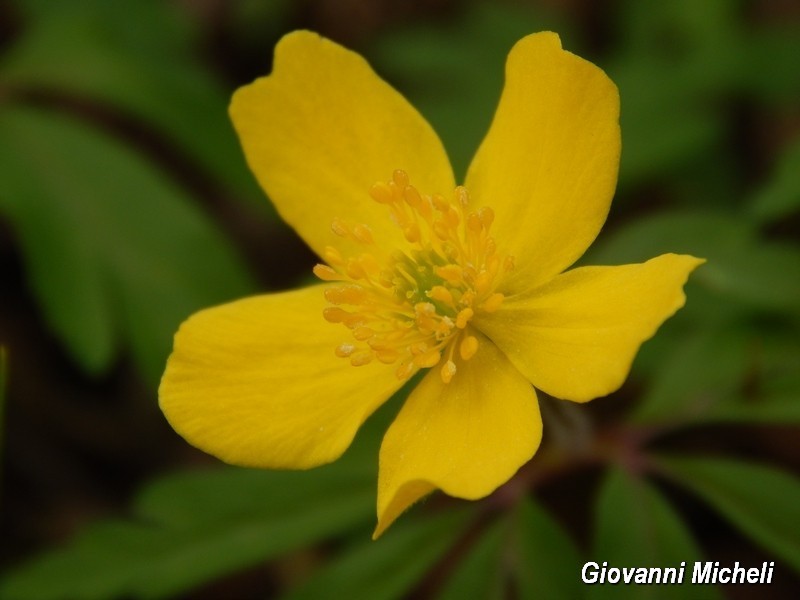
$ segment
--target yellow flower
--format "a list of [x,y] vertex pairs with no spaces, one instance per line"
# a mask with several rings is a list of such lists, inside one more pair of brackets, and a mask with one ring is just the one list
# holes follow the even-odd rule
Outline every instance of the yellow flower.
[[425,119],[358,55],[312,33],[303,31],[286,35],[276,47],[273,73],[235,92],[230,111],[251,169],[281,214],[324,261],[313,270],[324,283],[293,291],[249,298],[196,313],[181,326],[160,387],[160,405],[175,430],[194,445],[232,464],[269,468],[308,468],[333,461],[346,450],[362,422],[419,370],[427,370],[384,437],[380,453],[376,538],[412,503],[436,489],[458,498],[479,499],[509,479],[536,451],[543,431],[534,387],[558,398],[581,402],[615,391],[624,381],[639,346],[686,301],[681,286],[701,259],[667,253],[642,264],[566,269],[585,252],[604,224],[616,183],[620,150],[618,89],[598,67],[562,49],[557,34],[537,33],[518,41],[508,56],[505,86],[494,120],[468,171],[464,186],[457,186],[444,147]]

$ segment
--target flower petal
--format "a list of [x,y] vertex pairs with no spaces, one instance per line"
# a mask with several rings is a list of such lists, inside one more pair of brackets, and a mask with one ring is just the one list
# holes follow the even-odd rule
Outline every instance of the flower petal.
[[489,205],[495,210],[494,236],[499,249],[515,257],[518,277],[507,282],[514,292],[547,281],[578,259],[595,238],[605,221],[616,184],[620,153],[619,98],[616,86],[598,67],[562,49],[557,35],[547,32],[527,36],[517,43],[508,55],[505,86],[493,122],[468,171],[466,185],[478,206]]
[[661,324],[683,306],[685,298],[682,288],[691,272],[705,261],[688,255],[665,254],[641,264],[607,267],[584,267],[568,271],[540,288],[507,298],[497,311],[475,320],[475,325],[498,345],[516,367],[538,388],[555,397],[583,402],[615,391],[625,380],[639,346],[652,336]]
[[410,505],[437,488],[452,496],[473,499],[484,497],[512,477],[519,467],[533,456],[541,440],[542,426],[535,390],[488,339],[482,337],[477,354],[468,361],[459,363],[457,372],[449,384],[444,384],[437,369],[433,369],[413,391],[385,436],[381,447],[378,489],[378,524],[373,537],[377,537]]
[[348,447],[361,423],[402,384],[394,375],[392,367],[381,364],[354,367],[334,354],[334,348],[349,337],[347,329],[323,321],[321,312],[325,304],[322,285],[294,291],[248,298],[199,312],[184,322],[175,337],[174,350],[168,361],[159,391],[161,408],[174,429],[192,444],[228,462],[245,466],[275,468],[308,468],[335,460]]
[[397,168],[406,171],[414,185],[424,192],[450,194],[455,184],[447,155],[437,135],[421,115],[393,88],[377,76],[361,56],[311,32],[299,31],[284,36],[276,47],[273,73],[239,89],[233,96],[230,113],[244,149],[249,166],[285,221],[321,256],[325,245],[334,245],[350,253],[353,244],[333,235],[330,224],[335,217],[371,226],[375,238],[391,246],[402,239],[401,231],[389,220],[386,209],[370,198],[369,191],[373,183],[389,181]]

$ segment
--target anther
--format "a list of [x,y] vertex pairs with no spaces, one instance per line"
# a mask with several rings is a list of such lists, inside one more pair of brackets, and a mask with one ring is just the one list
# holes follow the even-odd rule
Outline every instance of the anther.
[[356,346],[352,344],[344,343],[335,348],[335,355],[341,358],[345,358],[351,356],[355,350]]
[[362,366],[367,364],[371,362],[373,358],[373,354],[369,351],[361,351],[354,354],[350,357],[350,361],[351,365],[356,366]]
[[409,178],[407,173],[402,170],[398,169],[393,172],[393,180],[396,185],[402,190],[408,186],[409,182]]
[[342,276],[329,266],[321,264],[316,264],[313,269],[313,273],[320,279],[324,281],[338,281],[342,279]]
[[383,204],[391,204],[394,200],[392,191],[388,184],[382,182],[378,182],[371,187],[369,191],[370,196],[377,202]]
[[435,366],[441,360],[441,355],[439,351],[435,349],[433,349],[423,354],[417,355],[414,359],[414,363],[417,367],[424,368],[429,368]]
[[362,224],[358,224],[353,227],[352,233],[356,240],[364,244],[372,244],[374,240],[370,228],[366,225]]
[[446,384],[450,383],[453,377],[456,373],[456,365],[452,360],[448,360],[443,366],[440,372],[441,377],[443,382]]
[[333,232],[337,235],[341,237],[348,237],[350,234],[350,230],[348,226],[338,217],[334,217],[331,224],[331,228]]
[[456,318],[456,326],[460,329],[464,329],[469,321],[474,315],[474,310],[468,307],[461,310],[458,314]]
[[472,336],[465,336],[461,342],[459,349],[459,354],[463,360],[468,360],[474,356],[478,349],[479,343],[476,337]]
[[486,312],[495,312],[501,305],[504,300],[504,295],[501,293],[494,293],[487,298],[482,304],[481,308]]

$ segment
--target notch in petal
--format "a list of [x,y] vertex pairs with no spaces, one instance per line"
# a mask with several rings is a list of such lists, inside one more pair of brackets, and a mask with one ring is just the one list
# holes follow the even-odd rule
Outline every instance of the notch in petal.
[[504,251],[515,257],[519,277],[509,278],[509,292],[545,282],[568,267],[585,252],[604,224],[616,186],[620,154],[619,99],[617,88],[601,69],[580,57],[563,50],[557,34],[546,32],[528,35],[514,46],[507,59],[505,84],[493,122],[468,171],[466,185],[479,205],[486,204],[495,209],[494,235]]
[[230,113],[251,169],[281,215],[321,257],[327,244],[336,246],[351,255],[357,246],[332,234],[331,224],[335,216],[372,226],[374,236],[390,246],[402,242],[402,232],[385,217],[385,208],[372,201],[369,196],[371,186],[390,177],[396,169],[403,169],[421,189],[447,194],[455,185],[448,158],[439,138],[424,118],[396,91],[379,77],[361,56],[311,32],[297,31],[284,36],[276,46],[273,73],[237,90],[230,105]]

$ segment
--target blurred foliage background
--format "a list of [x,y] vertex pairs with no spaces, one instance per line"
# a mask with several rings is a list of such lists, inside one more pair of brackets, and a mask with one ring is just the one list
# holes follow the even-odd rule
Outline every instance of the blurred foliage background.
[[[621,597],[796,598],[800,583],[800,4],[791,0],[554,0],[506,2],[439,0],[118,0],[8,0],[0,4],[0,347],[0,598],[318,598],[331,596],[366,598],[581,598]],[[608,223],[583,263],[616,264],[643,260],[664,251],[687,252],[709,259],[687,285],[688,305],[643,347],[626,386],[607,398],[580,407],[542,397],[545,437],[541,451],[513,480],[484,501],[469,504],[436,495],[407,514],[380,540],[372,543],[378,443],[401,397],[373,416],[342,461],[310,472],[262,472],[226,467],[186,445],[167,425],[157,408],[157,383],[179,321],[199,308],[252,293],[286,288],[307,281],[315,258],[280,221],[249,175],[225,111],[232,90],[269,71],[273,46],[284,32],[309,27],[359,51],[421,110],[439,132],[459,173],[464,171],[494,112],[506,52],[524,34],[549,28],[560,33],[565,47],[603,67],[621,88],[623,155],[618,192]],[[619,565],[667,566],[702,559],[753,566],[776,562],[772,586],[633,587],[580,585],[580,567],[587,559]]]

